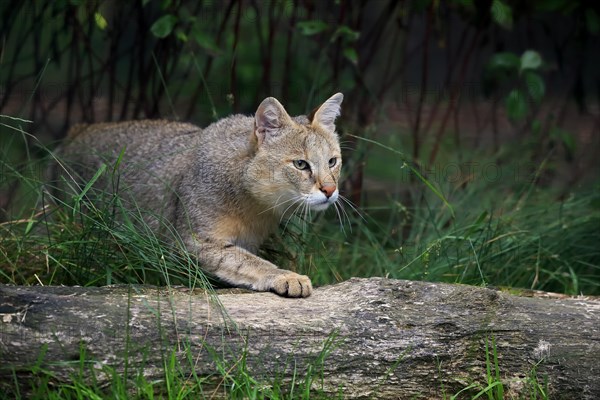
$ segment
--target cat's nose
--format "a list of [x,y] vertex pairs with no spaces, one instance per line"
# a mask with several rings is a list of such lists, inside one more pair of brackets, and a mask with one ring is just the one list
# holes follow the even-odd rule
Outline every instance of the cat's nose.
[[320,187],[320,191],[325,194],[327,198],[330,198],[332,196],[336,189],[336,186],[333,184],[324,184]]

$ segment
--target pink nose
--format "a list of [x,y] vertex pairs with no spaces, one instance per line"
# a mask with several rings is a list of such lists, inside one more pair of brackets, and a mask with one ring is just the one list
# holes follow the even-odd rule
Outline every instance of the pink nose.
[[336,186],[332,184],[325,184],[321,186],[320,190],[325,194],[327,198],[330,198],[332,196],[336,189]]

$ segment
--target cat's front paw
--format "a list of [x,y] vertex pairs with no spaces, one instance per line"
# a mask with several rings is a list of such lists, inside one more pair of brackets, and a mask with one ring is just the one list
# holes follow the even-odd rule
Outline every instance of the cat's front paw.
[[278,274],[273,277],[270,283],[270,290],[281,296],[288,297],[308,297],[312,292],[312,285],[310,279],[306,276],[287,271],[284,273]]

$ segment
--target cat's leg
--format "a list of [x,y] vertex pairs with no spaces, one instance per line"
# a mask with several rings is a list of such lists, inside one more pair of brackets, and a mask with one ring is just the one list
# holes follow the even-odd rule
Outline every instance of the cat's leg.
[[286,297],[308,297],[312,291],[311,280],[306,276],[282,269],[242,248],[226,241],[194,237],[186,240],[186,245],[189,251],[197,257],[201,264],[202,269],[208,273],[224,281],[236,286],[249,288],[258,291],[271,291]]

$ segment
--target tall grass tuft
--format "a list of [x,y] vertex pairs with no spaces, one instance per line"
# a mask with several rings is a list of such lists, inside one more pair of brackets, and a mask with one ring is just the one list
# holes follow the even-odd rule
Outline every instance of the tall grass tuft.
[[12,208],[7,211],[8,219],[0,224],[0,282],[13,284],[74,285],[92,286],[137,283],[163,285],[179,284],[194,287],[210,287],[196,260],[185,251],[177,234],[167,220],[162,222],[161,230],[165,235],[158,236],[145,222],[146,211],[122,197],[116,192],[104,191],[95,181],[116,179],[113,166],[102,166],[91,181],[81,184],[69,175],[59,183],[49,184],[50,167],[63,168],[59,160],[51,154],[46,160],[34,162],[27,161],[21,165],[15,164],[4,153],[1,160],[3,174],[2,189],[13,192]]
[[[299,236],[288,241],[300,265],[320,284],[343,280],[353,276],[384,276],[396,278],[527,288],[574,294],[600,294],[600,218],[600,192],[597,184],[561,192],[538,184],[535,177],[544,166],[543,162],[527,176],[518,170],[520,161],[517,157],[500,160],[491,155],[489,159],[479,164],[490,163],[503,170],[505,179],[477,179],[470,174],[460,181],[445,181],[413,166],[401,172],[404,178],[400,183],[406,190],[384,200],[373,199],[357,213],[348,208],[349,219],[343,231],[330,221],[336,217],[333,212],[327,217],[319,216],[308,233],[298,227],[289,230]],[[387,165],[407,165],[401,153],[383,145],[388,154]]]

